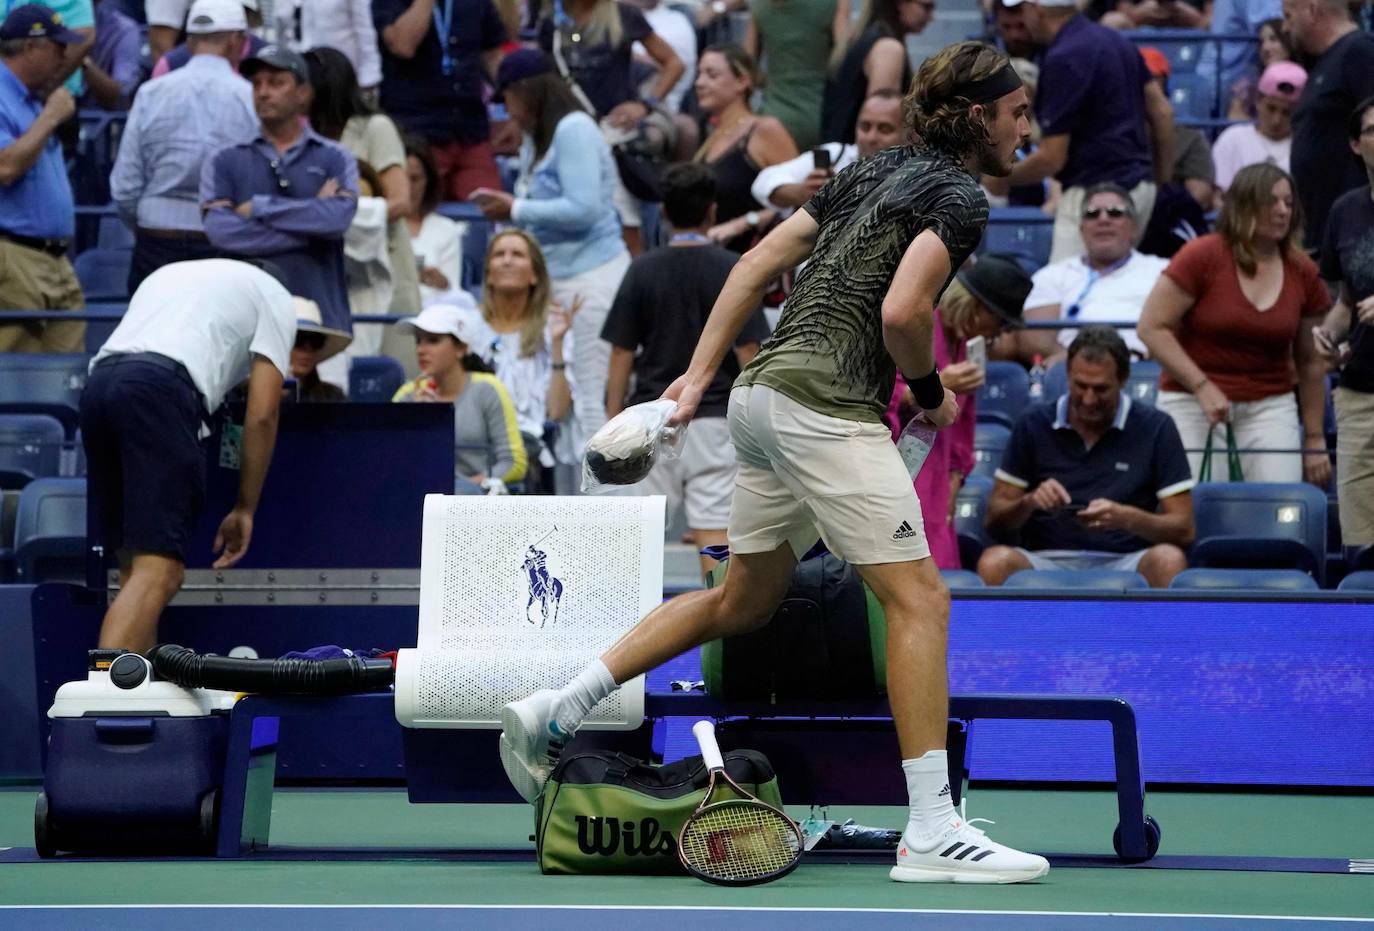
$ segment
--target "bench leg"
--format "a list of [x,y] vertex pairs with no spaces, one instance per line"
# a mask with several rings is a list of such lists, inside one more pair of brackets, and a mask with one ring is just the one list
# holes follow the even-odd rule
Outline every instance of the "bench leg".
[[1118,856],[1126,862],[1141,862],[1151,859],[1158,850],[1159,838],[1158,826],[1145,815],[1143,775],[1141,771],[1139,744],[1134,712],[1128,705],[1122,703],[1114,709],[1110,721],[1112,729],[1119,817],[1114,843]]
[[268,846],[280,718],[273,716],[258,717],[236,711],[232,713],[222,790],[216,848],[216,857],[237,859],[245,850]]

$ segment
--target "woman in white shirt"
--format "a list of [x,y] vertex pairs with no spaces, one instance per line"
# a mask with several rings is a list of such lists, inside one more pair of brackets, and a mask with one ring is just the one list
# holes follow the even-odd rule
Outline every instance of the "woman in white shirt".
[[573,382],[566,361],[571,355],[571,323],[582,303],[579,296],[566,308],[552,298],[552,287],[543,253],[535,239],[524,230],[512,228],[499,232],[490,242],[485,260],[481,307],[482,315],[493,336],[489,344],[474,349],[490,365],[511,396],[519,428],[530,454],[529,459],[547,468],[555,463],[555,455],[542,444],[546,423],[562,421],[572,408]]
[[406,222],[419,272],[421,302],[425,307],[448,291],[461,287],[462,269],[462,239],[467,226],[440,215],[436,211],[442,191],[435,162],[427,144],[418,137],[409,134],[405,138],[406,170],[409,181],[409,209],[406,215]]

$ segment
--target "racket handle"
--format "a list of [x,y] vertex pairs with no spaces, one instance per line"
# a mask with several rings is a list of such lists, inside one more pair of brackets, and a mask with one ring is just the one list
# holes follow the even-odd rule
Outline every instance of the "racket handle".
[[701,751],[705,765],[709,771],[724,770],[724,762],[715,735],[714,723],[705,719],[693,725],[692,731]]

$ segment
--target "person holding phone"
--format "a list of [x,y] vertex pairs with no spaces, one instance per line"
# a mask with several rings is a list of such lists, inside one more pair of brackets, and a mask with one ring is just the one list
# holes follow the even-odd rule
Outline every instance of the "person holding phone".
[[1121,392],[1130,373],[1130,355],[1123,338],[1107,326],[1084,327],[1068,348],[1068,394],[1027,410],[1013,428],[988,506],[986,526],[995,536],[1019,531],[1019,546],[995,545],[983,551],[976,570],[986,585],[1000,585],[1013,573],[1029,569],[1108,569],[1140,572],[1152,587],[1164,588],[1188,565],[1184,551],[1196,535],[1190,490],[1195,484],[1179,433],[1171,417],[1145,404],[1134,403]]
[[753,198],[759,203],[790,210],[802,205],[834,176],[858,160],[903,142],[902,95],[893,89],[880,89],[869,94],[860,110],[854,129],[854,142],[829,141],[794,158],[760,170],[751,187]]
[[[954,502],[974,463],[974,441],[976,418],[976,392],[984,385],[987,359],[986,343],[1005,331],[1022,325],[1021,308],[1031,288],[1031,279],[1012,256],[993,254],[983,256],[960,271],[935,310],[934,351],[943,386],[957,394],[961,411],[953,425],[936,433],[935,441],[914,483],[933,560],[940,569],[961,568],[957,537],[952,523]],[[912,391],[899,373],[886,417],[895,442],[905,424],[919,413]]]

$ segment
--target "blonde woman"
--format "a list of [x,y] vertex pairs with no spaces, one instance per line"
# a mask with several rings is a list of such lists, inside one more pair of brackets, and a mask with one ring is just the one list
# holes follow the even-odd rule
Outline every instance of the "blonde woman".
[[[1213,477],[1226,478],[1224,422],[1233,426],[1245,480],[1261,482],[1310,482],[1324,488],[1331,475],[1323,428],[1326,366],[1315,348],[1311,330],[1332,303],[1314,263],[1301,249],[1302,214],[1290,175],[1273,164],[1257,164],[1241,169],[1226,192],[1216,232],[1192,240],[1176,254],[1155,285],[1142,312],[1136,332],[1163,369],[1157,406],[1173,417],[1197,477],[1207,437],[1213,438]],[[1290,452],[1250,452],[1246,450],[1278,450]]]
[[757,234],[776,215],[774,210],[756,202],[750,190],[761,169],[796,158],[798,149],[783,124],[774,117],[754,115],[748,101],[759,79],[754,59],[738,45],[718,45],[707,48],[700,58],[695,86],[700,109],[715,120],[715,128],[696,153],[695,160],[712,166],[717,180],[716,225],[708,232],[711,239],[740,254],[748,250]]
[[543,451],[542,440],[546,422],[563,420],[572,409],[573,381],[569,367],[572,322],[583,301],[574,296],[568,308],[552,299],[552,287],[544,255],[536,240],[524,230],[508,228],[491,239],[486,256],[480,311],[493,337],[487,345],[473,347],[509,391],[525,446],[545,468],[553,465],[552,451]]

